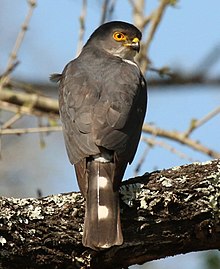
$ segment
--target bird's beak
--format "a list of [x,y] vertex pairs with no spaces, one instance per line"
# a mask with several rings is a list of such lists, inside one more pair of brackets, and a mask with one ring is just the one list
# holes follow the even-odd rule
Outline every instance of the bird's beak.
[[139,38],[135,37],[132,41],[131,45],[132,49],[133,49],[138,52],[140,51],[140,42]]
[[135,37],[132,41],[124,44],[124,46],[129,47],[138,52],[139,52],[140,48],[140,42],[139,38]]

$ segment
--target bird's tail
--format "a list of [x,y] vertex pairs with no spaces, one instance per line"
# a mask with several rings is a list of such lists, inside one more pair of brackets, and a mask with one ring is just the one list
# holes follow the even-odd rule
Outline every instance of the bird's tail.
[[96,250],[108,248],[114,245],[121,245],[123,242],[123,238],[121,230],[120,215],[120,210],[118,192],[113,190],[113,181],[115,164],[111,162],[106,162],[104,163],[93,160],[88,163],[87,167],[88,171],[88,191],[86,197],[86,208],[84,225],[83,242],[84,246],[86,246]]

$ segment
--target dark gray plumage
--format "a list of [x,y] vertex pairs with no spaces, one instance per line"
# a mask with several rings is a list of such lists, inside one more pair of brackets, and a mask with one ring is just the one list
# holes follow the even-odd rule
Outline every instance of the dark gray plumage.
[[139,49],[139,40],[141,40],[141,33],[137,28],[128,23],[116,21],[104,24],[93,33],[78,57],[66,66],[61,76],[57,76],[57,80],[60,80],[59,104],[65,142],[70,161],[75,167],[78,183],[81,191],[86,200],[86,208],[83,241],[84,245],[97,250],[122,244],[123,238],[121,230],[118,192],[127,164],[132,162],[139,142],[143,122],[146,110],[147,95],[146,90],[146,82],[133,58]]

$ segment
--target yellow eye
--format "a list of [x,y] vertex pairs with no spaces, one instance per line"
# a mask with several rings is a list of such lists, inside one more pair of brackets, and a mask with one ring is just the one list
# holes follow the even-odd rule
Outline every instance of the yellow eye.
[[127,40],[126,39],[126,38],[124,34],[120,32],[116,32],[113,34],[113,38],[117,41]]

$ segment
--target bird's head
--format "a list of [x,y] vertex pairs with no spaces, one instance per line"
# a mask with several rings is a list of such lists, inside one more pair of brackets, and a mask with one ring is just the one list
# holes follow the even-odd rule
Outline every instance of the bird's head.
[[86,45],[90,44],[98,49],[102,49],[115,56],[122,57],[120,58],[132,60],[136,54],[140,49],[140,42],[142,35],[140,31],[133,25],[125,22],[119,21],[114,21],[103,24],[95,30],[89,39]]

